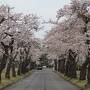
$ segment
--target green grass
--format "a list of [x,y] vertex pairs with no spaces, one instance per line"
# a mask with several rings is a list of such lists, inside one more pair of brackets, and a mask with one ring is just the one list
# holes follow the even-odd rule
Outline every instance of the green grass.
[[2,88],[12,84],[15,83],[20,80],[30,75],[31,73],[31,72],[30,70],[27,74],[19,76],[18,75],[15,77],[11,77],[9,81],[9,79],[5,79],[4,75],[5,77],[5,73],[3,71],[2,77],[2,81],[0,85],[0,89],[2,89]]
[[11,80],[7,79],[3,79],[1,84],[0,85],[0,89],[4,87],[17,81],[21,79],[22,76],[17,76],[14,78],[9,79]]
[[83,89],[84,90],[90,90],[90,85],[86,87],[85,86],[87,82],[86,80],[82,80],[84,81],[80,80],[78,79],[80,78],[72,79],[68,77],[63,75],[64,74],[58,73],[62,78],[71,83]]
[[89,88],[85,90],[90,90],[90,88]]

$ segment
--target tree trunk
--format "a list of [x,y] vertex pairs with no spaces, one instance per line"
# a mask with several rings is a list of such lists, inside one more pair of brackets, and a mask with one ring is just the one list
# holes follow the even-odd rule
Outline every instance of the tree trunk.
[[3,54],[3,57],[0,63],[0,83],[1,81],[1,75],[3,70],[6,66],[6,64],[8,56],[5,54]]
[[25,61],[23,61],[22,64],[21,69],[21,73],[24,74],[25,74],[26,67],[25,66]]
[[89,61],[88,70],[87,78],[88,82],[86,83],[90,84],[90,63]]
[[10,72],[11,66],[11,62],[9,61],[7,65],[5,76],[5,78],[10,79]]
[[60,72],[63,73],[65,72],[65,60],[64,57],[61,61],[60,68]]
[[0,84],[1,82],[1,76],[2,72],[0,70]]
[[58,71],[60,72],[61,61],[59,59],[58,62]]
[[77,54],[70,49],[68,53],[68,59],[67,59],[65,71],[65,75],[72,78],[76,78],[77,77],[76,70],[77,63],[76,62],[76,58]]
[[82,64],[80,72],[80,78],[78,79],[82,80],[86,80],[86,75],[88,62],[88,57],[87,57],[85,62]]
[[83,64],[81,67],[80,72],[80,80],[86,80],[86,71],[87,67]]
[[55,68],[56,72],[57,70],[57,60],[54,60]]
[[12,77],[16,77],[15,65],[13,61],[12,66]]
[[68,76],[69,76],[69,61],[66,62],[65,71],[65,75]]
[[21,75],[21,71],[22,63],[20,61],[18,68],[17,74],[20,75]]
[[76,63],[74,63],[72,64],[71,73],[71,78],[76,78],[77,76],[77,72],[76,74],[77,68],[76,67]]

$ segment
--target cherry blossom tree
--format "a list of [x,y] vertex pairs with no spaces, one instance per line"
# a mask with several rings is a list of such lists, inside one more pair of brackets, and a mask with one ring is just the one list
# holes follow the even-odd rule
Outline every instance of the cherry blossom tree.
[[[16,72],[15,67],[16,61],[18,61],[18,74],[22,73],[24,74],[28,71],[27,67],[30,65],[31,55],[31,51],[32,45],[33,47],[34,45],[33,50],[36,49],[39,51],[40,47],[39,46],[38,40],[35,39],[33,33],[34,35],[34,31],[38,31],[40,28],[40,22],[38,17],[37,16],[32,14],[24,15],[21,13],[14,13],[10,7],[9,6],[5,6],[4,5],[0,6],[0,41],[1,45],[0,43],[1,56],[0,59],[1,57],[0,64],[0,82],[1,80],[1,76],[2,72],[6,67],[6,70],[5,77],[9,79],[10,79],[10,72],[12,69],[12,76],[14,77],[16,76]],[[32,57],[34,54],[35,53],[32,53]]]
[[[88,73],[87,77],[88,79],[88,83],[90,83],[89,70],[90,70],[89,67],[89,49],[88,45],[89,41],[88,38],[89,40],[89,26],[90,22],[89,24],[90,18],[89,20],[90,14],[90,1],[88,0],[72,0],[70,4],[69,5],[65,5],[64,8],[59,9],[57,13],[57,19],[58,23],[56,25],[55,23],[55,28],[54,28],[50,31],[46,37],[45,42],[45,43],[47,46],[47,51],[49,55],[52,59],[54,58],[59,59],[60,56],[62,56],[62,54],[66,55],[66,65],[68,70],[66,70],[67,72],[65,73],[69,75],[67,76],[73,77],[71,78],[76,77],[76,72],[77,64],[79,63],[81,66],[80,79],[82,80],[86,79],[86,69],[88,66]],[[57,64],[56,68],[58,66]],[[83,58],[82,60],[80,59]],[[81,56],[83,57],[80,57]],[[69,66],[71,67],[68,67]]]

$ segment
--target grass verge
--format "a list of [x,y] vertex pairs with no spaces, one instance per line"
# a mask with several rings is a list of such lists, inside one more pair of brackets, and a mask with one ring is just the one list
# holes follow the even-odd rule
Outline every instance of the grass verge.
[[32,71],[30,71],[24,75],[19,76],[17,75],[16,77],[12,77],[9,81],[9,79],[3,79],[1,84],[0,85],[0,90],[2,90],[9,86],[12,86],[10,85],[14,84],[20,80],[21,80],[29,76],[30,74],[31,76]]
[[77,78],[76,79],[72,79],[68,77],[63,75],[63,74],[60,73],[55,71],[57,74],[65,80],[78,87],[82,90],[90,90],[90,84],[89,86],[85,86],[87,82],[86,80],[82,81]]

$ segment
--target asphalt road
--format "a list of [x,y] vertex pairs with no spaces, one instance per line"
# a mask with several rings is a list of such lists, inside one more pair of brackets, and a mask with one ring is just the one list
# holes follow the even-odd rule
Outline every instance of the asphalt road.
[[34,72],[33,74],[25,79],[22,80],[15,84],[10,87],[9,87],[4,90],[80,90],[78,88],[72,85],[66,81],[61,78],[51,70],[50,69],[47,69],[43,70],[39,71],[39,70]]

